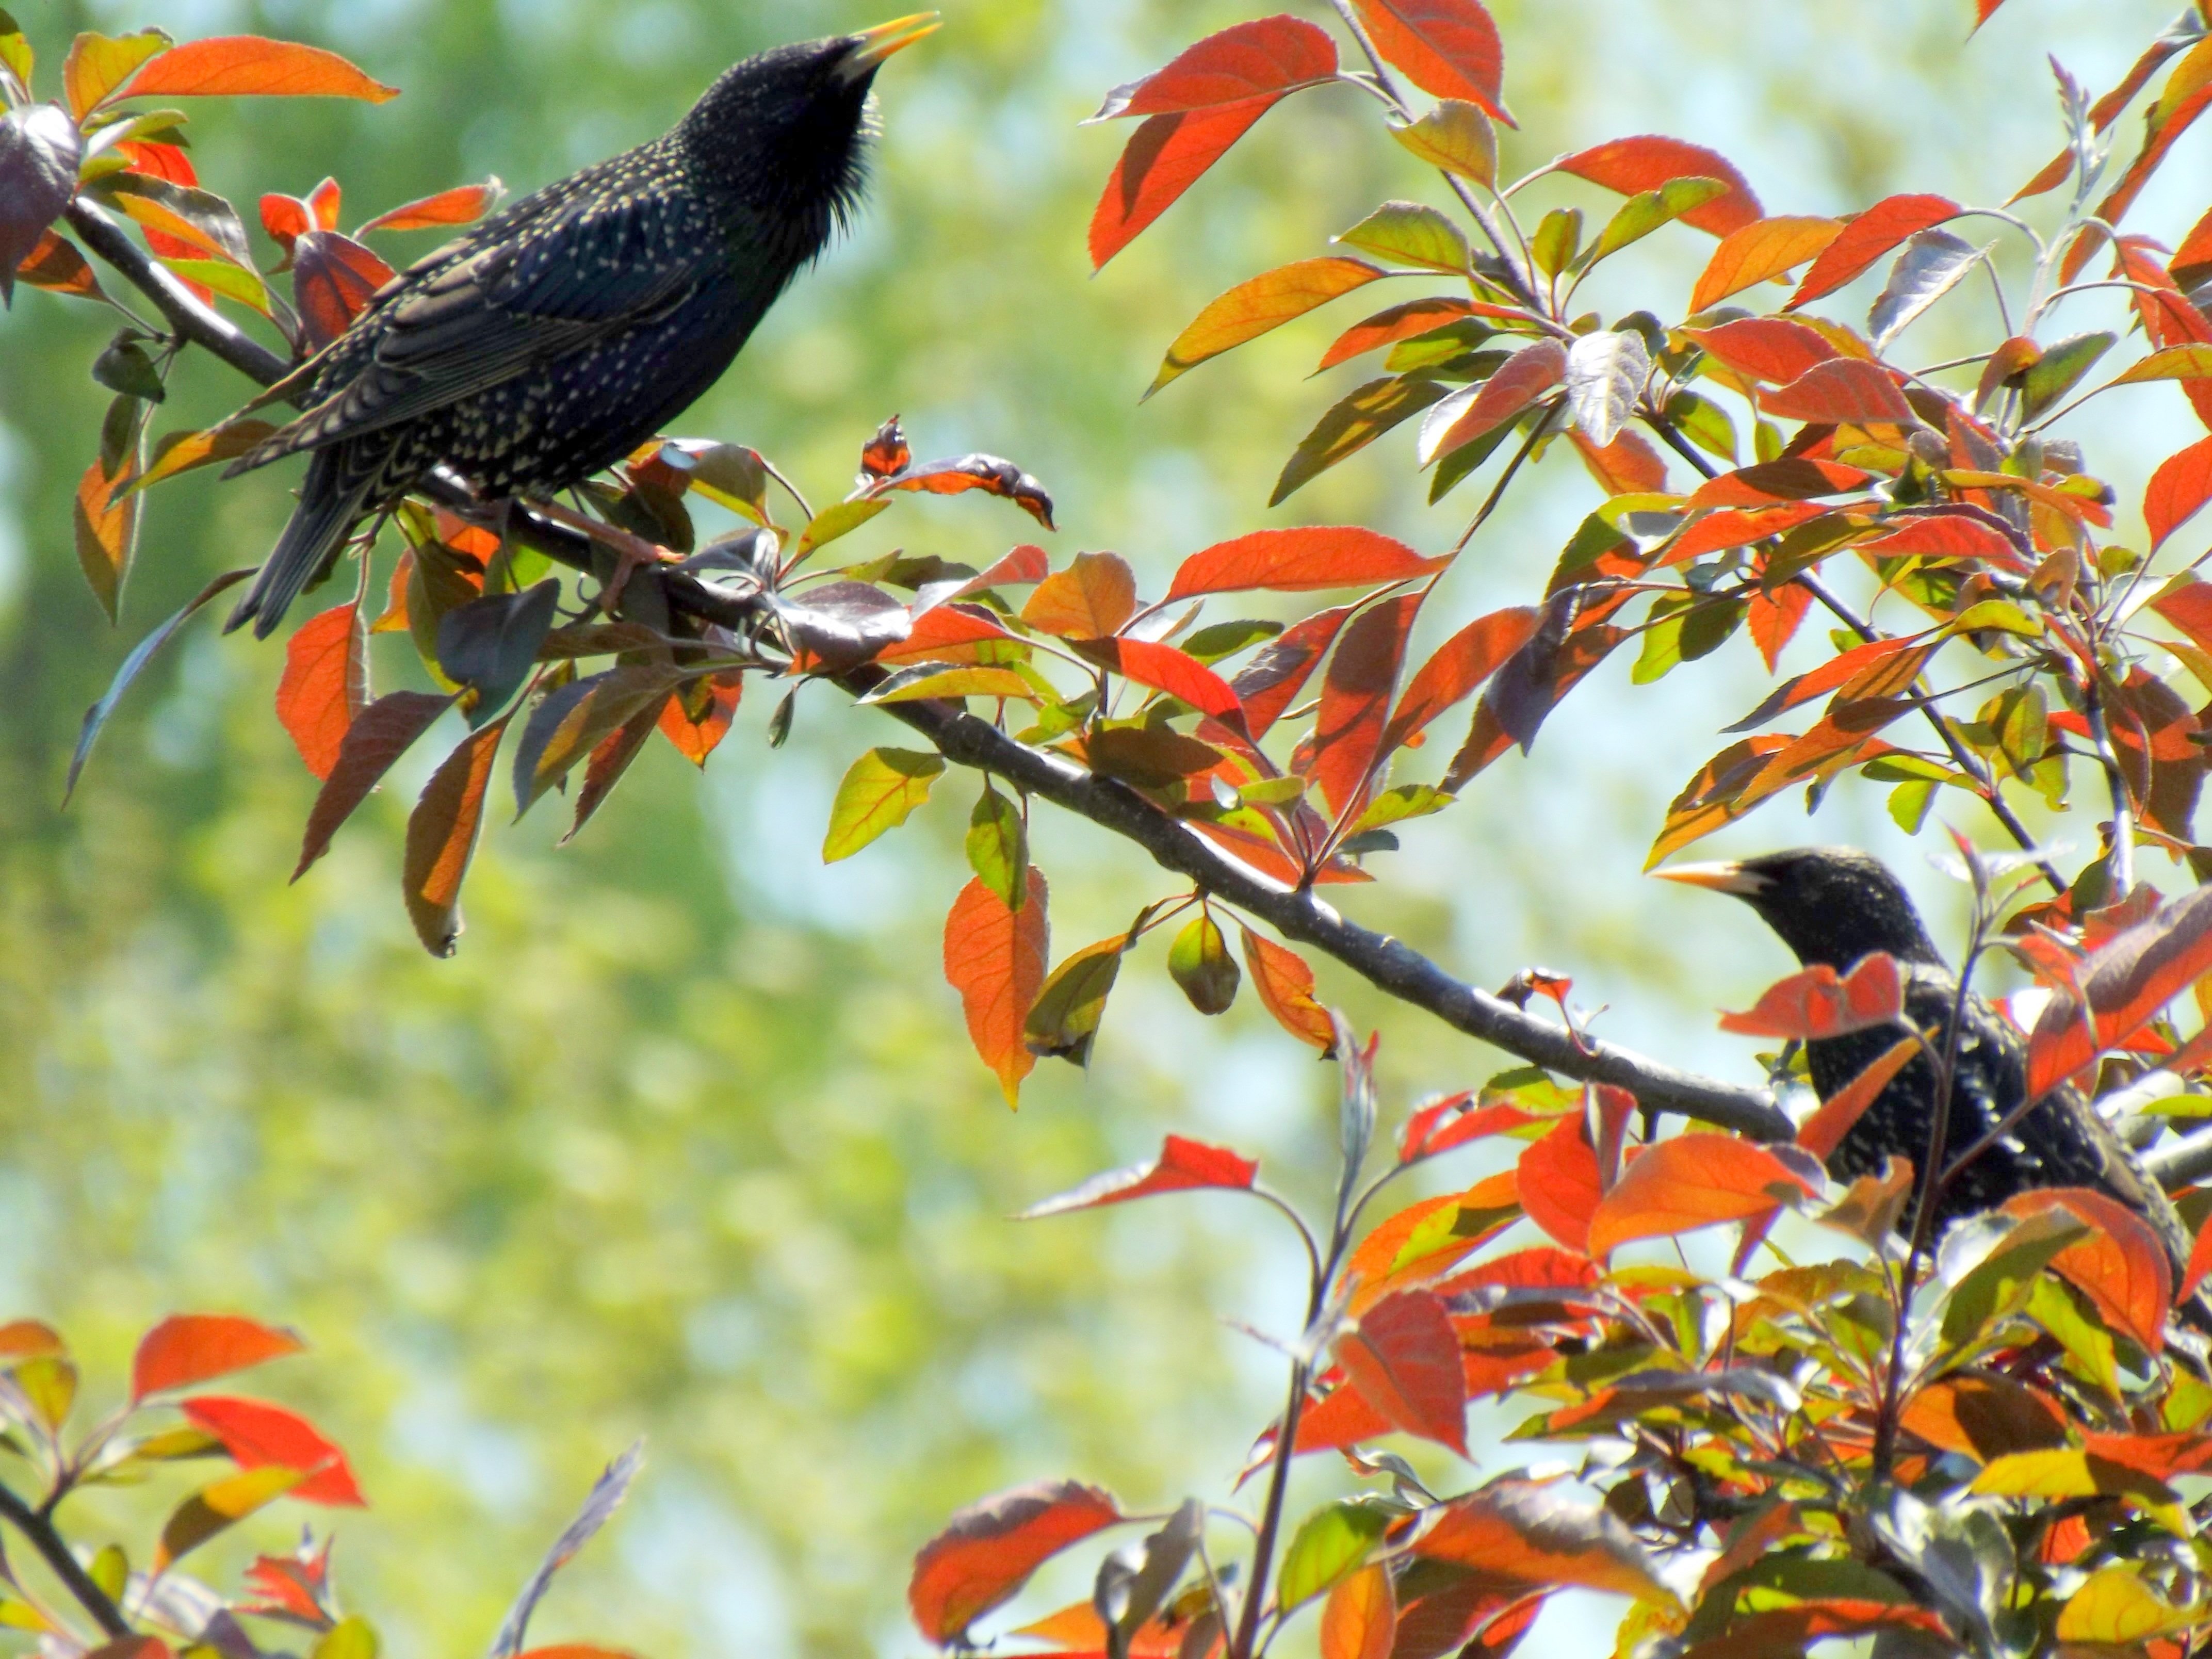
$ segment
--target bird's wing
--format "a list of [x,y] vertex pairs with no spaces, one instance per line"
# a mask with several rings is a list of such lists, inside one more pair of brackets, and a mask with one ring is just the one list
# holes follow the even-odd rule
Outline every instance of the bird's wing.
[[446,268],[414,283],[404,281],[375,321],[380,336],[366,365],[346,384],[264,446],[282,450],[320,447],[398,423],[469,398],[544,363],[647,322],[683,303],[700,280],[691,253],[699,238],[714,235],[711,226],[675,224],[666,201],[633,197],[591,202],[521,228],[514,236],[467,252],[465,242],[445,253]]

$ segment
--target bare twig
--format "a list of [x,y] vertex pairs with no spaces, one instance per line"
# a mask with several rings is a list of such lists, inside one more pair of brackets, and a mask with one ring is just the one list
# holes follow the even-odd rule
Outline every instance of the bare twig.
[[57,1577],[109,1638],[131,1635],[131,1627],[113,1600],[95,1583],[71,1552],[46,1513],[33,1509],[16,1492],[0,1484],[0,1517],[11,1524],[30,1542]]

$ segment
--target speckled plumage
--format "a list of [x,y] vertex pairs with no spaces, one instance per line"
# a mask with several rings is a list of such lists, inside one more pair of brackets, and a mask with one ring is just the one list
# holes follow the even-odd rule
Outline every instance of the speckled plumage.
[[781,47],[738,64],[721,76],[670,133],[526,197],[404,270],[377,293],[345,332],[292,378],[306,411],[237,461],[233,474],[303,451],[312,455],[295,516],[228,625],[270,633],[295,597],[333,562],[352,527],[445,465],[490,499],[563,489],[616,462],[700,396],[724,372],[790,279],[820,252],[861,191],[870,85],[882,50],[864,35]]
[[[1803,963],[1848,970],[1868,954],[1886,951],[1906,967],[1905,1014],[1942,1048],[1957,1004],[1958,986],[1895,875],[1876,860],[1848,849],[1812,848],[1768,854],[1731,866],[1748,880],[1729,890],[1753,907]],[[2062,1086],[2047,1096],[1954,1178],[1936,1206],[1937,1225],[1996,1207],[2020,1191],[2076,1185],[2100,1192],[2146,1218],[2159,1234],[2178,1272],[2189,1255],[2191,1238],[2171,1204],[2112,1127],[2078,1090]],[[1977,996],[1965,1003],[1947,1141],[1947,1162],[1977,1144],[2026,1094],[2026,1046],[2016,1030]],[[1924,1054],[1910,1061],[1877,1096],[1827,1161],[1831,1175],[1843,1181],[1875,1172],[1893,1155],[1923,1163],[1934,1108],[1936,1070]],[[1814,1089],[1825,1100],[1892,1047],[1894,1030],[1872,1029],[1806,1045]]]

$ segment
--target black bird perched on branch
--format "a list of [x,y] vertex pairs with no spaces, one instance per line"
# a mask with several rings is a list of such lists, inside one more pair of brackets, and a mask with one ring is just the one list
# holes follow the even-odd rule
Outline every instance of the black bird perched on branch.
[[[1905,969],[1905,1013],[1944,1053],[1960,988],[1896,876],[1878,860],[1850,848],[1810,848],[1779,852],[1735,863],[1679,866],[1656,874],[1742,897],[1807,966],[1825,965],[1844,973],[1869,954],[1887,951]],[[2094,1188],[2145,1218],[2158,1234],[2179,1275],[2192,1242],[2161,1189],[2144,1173],[2124,1143],[2079,1091],[2062,1085],[1960,1169],[1936,1200],[1936,1225],[1997,1206],[2015,1194],[2030,1188],[2069,1186]],[[1948,1166],[1977,1146],[2027,1097],[2026,1048],[2018,1031],[1977,996],[1964,1002],[1944,1158]],[[1877,1171],[1890,1156],[1909,1158],[1917,1171],[1927,1160],[1937,1073],[1925,1053],[1915,1057],[1880,1091],[1826,1162],[1831,1176],[1845,1182]],[[1890,1049],[1900,1033],[1881,1026],[1806,1044],[1814,1088],[1824,1101]]]
[[781,47],[738,63],[719,78],[667,135],[535,192],[410,267],[380,290],[343,335],[276,388],[304,403],[305,412],[235,462],[232,476],[302,450],[312,453],[298,508],[228,627],[253,621],[259,637],[275,629],[295,597],[330,567],[355,526],[447,465],[492,499],[557,490],[613,464],[702,394],[726,368],[774,301],[852,211],[862,190],[872,80],[884,59],[938,27],[935,13],[920,13],[856,34]]

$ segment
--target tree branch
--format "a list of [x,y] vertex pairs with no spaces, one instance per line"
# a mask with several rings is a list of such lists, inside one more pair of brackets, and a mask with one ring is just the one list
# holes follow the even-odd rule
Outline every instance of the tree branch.
[[[1650,1110],[1678,1113],[1765,1139],[1787,1139],[1795,1127],[1767,1091],[1702,1077],[1605,1042],[1583,1038],[1451,975],[1403,942],[1348,921],[1309,891],[1289,891],[1261,878],[1201,840],[1193,830],[1121,783],[1021,744],[954,702],[905,702],[886,709],[959,763],[1000,776],[1139,845],[1161,866],[1295,940],[1313,946],[1396,999],[1429,1011],[1451,1026],[1522,1060],[1578,1080],[1609,1083],[1627,1089]],[[100,210],[80,199],[69,209],[69,221],[90,249],[153,300],[177,332],[265,386],[283,378],[292,367],[204,306]],[[687,574],[657,567],[634,572],[630,580],[659,582],[672,610],[738,631],[757,624],[762,597],[726,593]],[[508,527],[520,538],[567,567],[589,573],[594,566],[587,538],[518,506]],[[463,480],[441,474],[427,482],[422,492],[450,506],[482,509]],[[857,696],[881,678],[881,671],[865,667],[836,678],[840,687]]]
[[0,1517],[10,1522],[35,1548],[52,1571],[111,1638],[130,1635],[132,1630],[114,1601],[94,1582],[46,1516],[31,1508],[20,1496],[3,1484],[0,1484]]

